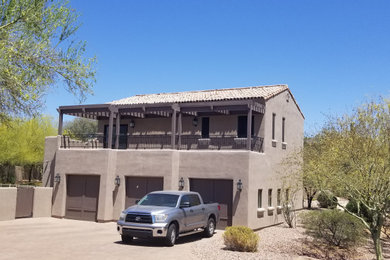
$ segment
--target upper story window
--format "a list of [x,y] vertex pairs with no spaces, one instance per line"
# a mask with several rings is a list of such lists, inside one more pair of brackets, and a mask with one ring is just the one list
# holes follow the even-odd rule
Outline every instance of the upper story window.
[[281,189],[278,189],[277,192],[277,206],[281,206]]
[[[247,116],[238,116],[237,133],[237,137],[242,138],[246,138],[247,136]],[[251,133],[252,137],[254,134],[254,116],[252,116]]]
[[275,125],[276,115],[274,112],[272,115],[272,140],[275,140]]
[[203,117],[202,120],[202,133],[201,131],[202,138],[209,138],[209,117]]
[[282,142],[285,142],[285,119],[283,116],[282,121]]

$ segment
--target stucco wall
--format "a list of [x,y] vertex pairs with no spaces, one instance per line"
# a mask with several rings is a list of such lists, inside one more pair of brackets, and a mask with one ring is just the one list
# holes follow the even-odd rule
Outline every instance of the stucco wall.
[[1,187],[0,190],[0,221],[5,220],[10,220],[15,219],[16,207],[17,192],[17,188],[15,187]]
[[52,190],[54,190],[50,187],[35,187],[34,189],[33,210],[33,216],[34,218],[39,217],[51,217],[52,199]]
[[[263,122],[264,132],[264,153],[251,153],[249,172],[251,186],[250,187],[248,203],[248,223],[249,227],[254,228],[276,224],[283,221],[282,215],[277,213],[276,209],[268,212],[268,189],[272,189],[272,206],[277,207],[277,189],[282,189],[282,178],[284,175],[282,163],[285,158],[291,153],[295,152],[303,147],[304,119],[302,115],[291,97],[287,103],[286,91],[268,100],[266,104],[266,111]],[[262,205],[266,210],[263,215],[257,213],[258,201],[258,189],[262,189]],[[275,132],[276,148],[272,144],[272,114],[276,113],[275,128]],[[302,203],[303,195],[302,191],[298,191],[295,203],[297,209],[302,208]],[[285,135],[286,149],[282,149],[282,118],[285,117]]]

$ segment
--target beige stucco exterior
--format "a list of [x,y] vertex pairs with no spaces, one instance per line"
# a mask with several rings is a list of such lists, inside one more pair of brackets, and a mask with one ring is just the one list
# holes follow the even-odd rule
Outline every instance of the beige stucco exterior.
[[4,220],[8,220],[15,219],[16,207],[17,192],[17,188],[15,187],[4,187],[0,188],[0,221]]
[[[248,150],[180,150],[164,149],[160,150],[104,149],[59,149],[59,137],[46,139],[45,160],[49,166],[45,172],[44,181],[47,186],[54,185],[52,215],[59,217],[65,217],[66,197],[66,175],[100,175],[100,183],[97,221],[115,221],[125,206],[125,176],[163,177],[164,190],[178,190],[178,181],[182,176],[185,181],[184,190],[189,190],[189,178],[222,179],[233,180],[233,225],[245,225],[255,229],[276,224],[282,222],[282,215],[276,210],[277,202],[277,190],[282,188],[281,173],[282,169],[280,164],[285,156],[301,148],[303,144],[303,130],[304,118],[293,98],[287,95],[290,91],[285,91],[265,101],[266,109],[265,114],[255,114],[254,125],[254,134],[264,138],[262,153]],[[166,118],[134,119],[136,127],[129,129],[129,135],[141,135],[171,134],[171,118]],[[210,134],[221,135],[237,135],[237,115],[210,115]],[[192,123],[193,117],[183,117],[183,135],[201,135],[201,120],[196,128]],[[262,204],[265,211],[263,215],[258,213],[258,189],[263,189]],[[276,209],[268,211],[268,189],[272,189],[272,205]],[[275,140],[272,140],[272,114],[276,114],[275,129]],[[285,142],[283,146],[281,141],[282,131],[282,118],[285,118]],[[55,174],[61,175],[61,183],[54,183],[50,180]],[[298,209],[302,204],[302,194],[300,192],[295,203]],[[241,192],[237,190],[236,183],[240,178],[243,184],[243,188]],[[102,132],[107,121],[101,120],[99,124],[99,131]],[[114,180],[116,176],[120,177],[121,185],[116,186]],[[129,124],[130,119],[122,119],[120,124]]]

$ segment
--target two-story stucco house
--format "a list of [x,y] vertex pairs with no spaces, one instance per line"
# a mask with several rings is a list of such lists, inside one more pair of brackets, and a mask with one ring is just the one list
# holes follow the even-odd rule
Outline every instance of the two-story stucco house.
[[[290,152],[302,147],[304,116],[286,84],[266,86],[142,95],[138,95],[104,104],[90,105],[64,106],[59,107],[59,132],[57,137],[46,138],[44,185],[54,187],[52,216],[103,222],[116,220],[122,210],[133,204],[145,194],[154,190],[189,190],[198,191],[206,201],[215,201],[221,204],[221,227],[228,225],[245,225],[253,229],[260,228],[282,222],[282,216],[277,209],[280,203],[282,183],[278,173],[282,159]],[[62,135],[63,115],[89,118],[98,120],[99,133],[78,139],[72,138]]]

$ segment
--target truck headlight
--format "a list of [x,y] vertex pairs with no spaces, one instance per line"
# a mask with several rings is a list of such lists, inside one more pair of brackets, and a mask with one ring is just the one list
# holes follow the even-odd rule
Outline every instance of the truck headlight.
[[158,214],[154,215],[155,222],[165,222],[168,216],[167,214]]
[[121,212],[119,219],[120,221],[124,221],[126,217],[126,213],[125,212]]

